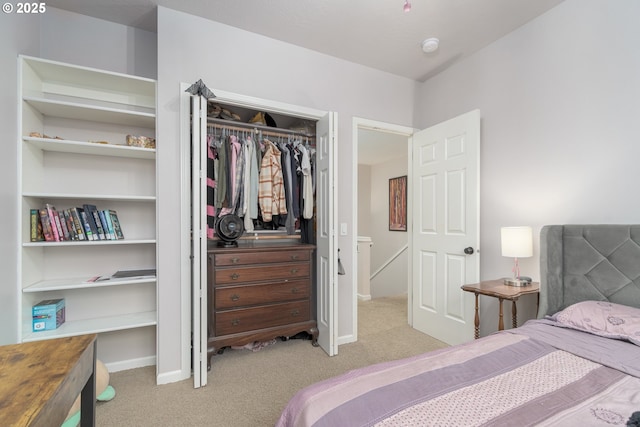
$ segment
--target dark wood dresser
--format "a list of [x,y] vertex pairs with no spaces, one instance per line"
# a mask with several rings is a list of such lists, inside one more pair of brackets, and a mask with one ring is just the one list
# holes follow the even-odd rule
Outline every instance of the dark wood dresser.
[[257,341],[266,341],[279,337],[287,338],[302,332],[310,333],[313,346],[317,345],[318,330],[315,318],[315,302],[313,282],[313,245],[284,243],[280,244],[265,244],[243,247],[242,242],[239,248],[223,248],[213,247],[208,250],[208,348],[209,367],[213,355],[229,346],[240,346]]

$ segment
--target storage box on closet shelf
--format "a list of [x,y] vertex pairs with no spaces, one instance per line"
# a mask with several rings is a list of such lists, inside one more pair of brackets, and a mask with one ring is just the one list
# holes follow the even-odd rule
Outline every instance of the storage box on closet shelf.
[[143,136],[126,135],[126,140],[127,146],[131,146],[145,148],[156,148],[156,143],[155,138]]

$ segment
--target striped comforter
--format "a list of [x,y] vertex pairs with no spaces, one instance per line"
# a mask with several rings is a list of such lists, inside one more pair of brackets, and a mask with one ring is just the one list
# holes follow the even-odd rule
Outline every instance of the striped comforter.
[[550,321],[534,320],[515,330],[501,332],[464,345],[456,346],[406,359],[369,366],[310,386],[298,392],[286,406],[276,427],[329,426],[508,426],[625,425],[632,413],[640,409],[640,347],[625,341],[604,338],[582,332],[556,327]]

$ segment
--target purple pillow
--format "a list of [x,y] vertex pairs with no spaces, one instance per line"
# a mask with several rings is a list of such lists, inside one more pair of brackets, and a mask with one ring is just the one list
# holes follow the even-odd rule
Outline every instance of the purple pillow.
[[640,309],[604,301],[585,301],[571,305],[550,317],[557,322],[559,326],[582,331],[604,337],[629,341],[636,345],[640,345]]

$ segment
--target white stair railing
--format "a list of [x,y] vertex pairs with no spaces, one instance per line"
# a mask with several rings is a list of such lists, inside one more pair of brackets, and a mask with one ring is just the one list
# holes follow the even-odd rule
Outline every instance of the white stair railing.
[[387,267],[399,256],[406,250],[408,249],[408,244],[405,245],[405,246],[401,248],[398,252],[393,255],[379,268],[371,275],[370,280],[371,280],[380,273]]

